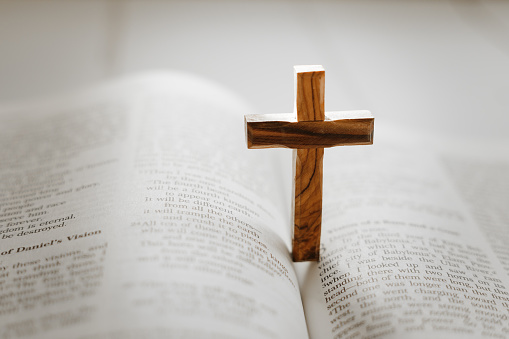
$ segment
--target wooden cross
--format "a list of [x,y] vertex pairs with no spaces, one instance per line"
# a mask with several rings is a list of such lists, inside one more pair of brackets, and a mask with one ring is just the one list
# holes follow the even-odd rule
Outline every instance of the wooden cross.
[[245,126],[248,149],[283,147],[294,149],[293,153],[294,161],[294,173],[293,218],[294,230],[292,239],[293,261],[319,261],[322,206],[322,190],[323,156],[325,147],[352,145],[368,145],[373,143],[374,119],[369,111],[324,112],[324,98],[325,72],[323,66],[294,66],[295,76],[295,114],[245,115]]

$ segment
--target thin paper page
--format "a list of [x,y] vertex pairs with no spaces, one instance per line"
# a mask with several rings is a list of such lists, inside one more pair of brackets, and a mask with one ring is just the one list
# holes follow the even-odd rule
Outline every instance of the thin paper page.
[[[1,335],[8,337],[122,337],[171,336],[193,337],[200,335],[227,337],[251,336],[256,337],[307,337],[301,301],[287,246],[276,233],[286,233],[272,200],[259,197],[271,186],[277,185],[277,178],[271,180],[271,162],[265,154],[248,152],[243,143],[242,115],[237,111],[247,109],[228,93],[202,81],[181,75],[163,74],[116,85],[47,106],[46,113],[19,111],[5,115],[2,145],[15,137],[25,142],[19,145],[10,143],[3,149],[2,176],[9,192],[1,201],[2,249],[0,281],[5,297],[0,309]],[[252,172],[268,173],[264,182],[256,182]],[[34,229],[39,231],[16,236]]]
[[[309,320],[311,336],[316,338],[340,336],[367,336],[424,338],[429,336],[486,337],[503,336],[507,328],[507,291],[509,279],[451,183],[439,160],[424,149],[409,148],[381,139],[371,148],[345,148],[338,151],[338,160],[334,162],[331,155],[325,159],[324,220],[322,238],[324,248],[321,262],[302,275],[301,280],[312,283],[303,293],[306,314],[321,314],[327,317],[327,328],[314,326]],[[327,172],[327,168],[334,168],[334,172]]]

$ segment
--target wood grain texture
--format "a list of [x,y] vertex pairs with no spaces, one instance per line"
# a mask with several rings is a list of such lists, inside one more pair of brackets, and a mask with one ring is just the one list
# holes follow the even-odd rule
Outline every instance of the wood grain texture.
[[316,148],[314,149],[300,149],[294,150],[294,184],[293,219],[294,229],[292,241],[293,250],[292,254],[294,262],[305,261],[319,261],[320,240],[322,208],[322,188],[323,162],[324,148]]
[[374,119],[368,111],[361,111],[357,118],[353,115],[346,119],[340,118],[336,120],[328,119],[324,121],[298,121],[284,120],[287,116],[282,115],[280,120],[269,115],[263,116],[245,116],[245,124],[247,143],[249,149],[283,147],[296,149],[300,149],[341,146],[350,145],[368,145],[373,143]]
[[294,66],[295,82],[295,98],[296,102],[295,109],[298,121],[322,121],[325,119],[324,100],[325,72],[322,66],[317,65],[305,66]]

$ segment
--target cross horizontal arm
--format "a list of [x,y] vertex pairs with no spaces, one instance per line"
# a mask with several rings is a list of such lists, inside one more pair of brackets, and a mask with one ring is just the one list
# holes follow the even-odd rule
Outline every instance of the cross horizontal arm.
[[348,111],[344,112],[327,112],[324,121],[297,121],[294,114],[245,115],[245,125],[247,142],[248,148],[272,148],[283,147],[297,149],[321,148],[337,146],[352,145],[368,145],[373,143],[374,118],[369,111]]

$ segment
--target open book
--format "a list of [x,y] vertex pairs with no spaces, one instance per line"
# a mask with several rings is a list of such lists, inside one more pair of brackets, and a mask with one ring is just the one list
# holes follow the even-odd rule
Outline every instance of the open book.
[[255,113],[228,91],[191,76],[172,73],[154,73],[98,86],[92,90],[0,111],[0,338],[348,338],[509,337],[509,267],[508,162],[485,155],[477,158],[449,151],[437,153],[428,148],[408,145],[408,139],[377,121],[375,145],[329,149],[325,152],[321,261],[293,264],[290,258],[291,151],[285,150],[248,150],[244,143],[243,114]]

